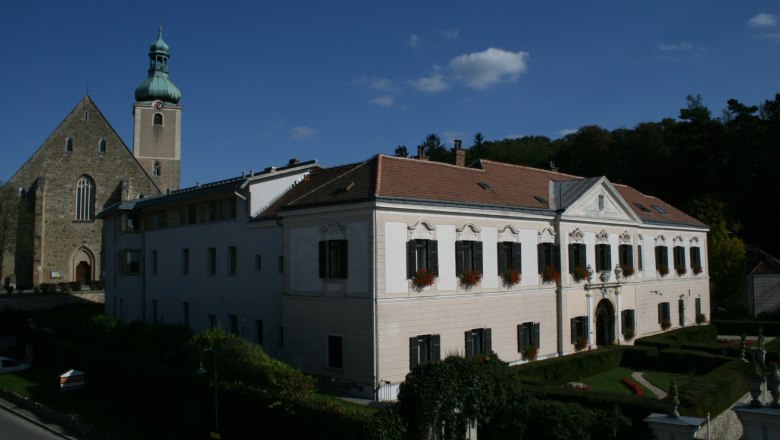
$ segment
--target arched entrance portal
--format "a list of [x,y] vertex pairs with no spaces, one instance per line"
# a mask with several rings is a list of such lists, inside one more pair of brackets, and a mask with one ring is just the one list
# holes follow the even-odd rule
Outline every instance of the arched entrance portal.
[[596,311],[596,342],[598,346],[605,346],[610,345],[615,339],[615,316],[614,309],[610,301],[603,299],[598,303]]
[[73,262],[73,280],[82,284],[89,284],[93,281],[94,261],[94,257],[92,253],[89,249],[82,247],[75,254]]

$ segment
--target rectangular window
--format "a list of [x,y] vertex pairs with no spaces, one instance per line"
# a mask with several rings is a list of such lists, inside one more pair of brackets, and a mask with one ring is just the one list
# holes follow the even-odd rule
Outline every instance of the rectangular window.
[[137,214],[127,214],[125,219],[123,232],[139,232],[141,229],[141,217]]
[[640,271],[644,270],[643,269],[643,262],[642,245],[638,245],[637,248],[637,257],[638,255],[637,268]]
[[328,367],[333,368],[343,368],[343,342],[341,336],[336,336],[328,335]]
[[410,338],[410,370],[419,365],[426,362],[439,361],[440,359],[440,335],[434,334],[435,335],[428,334],[430,335],[419,335]]
[[670,313],[670,306],[669,302],[663,302],[658,304],[658,323],[661,324],[665,322],[671,322]]
[[683,299],[679,299],[678,302],[678,320],[680,328],[685,326],[685,303]]
[[697,319],[698,319],[699,316],[702,315],[702,309],[701,298],[695,298],[695,311]]
[[278,272],[280,273],[284,273],[284,258],[283,256],[279,256],[278,259]]
[[236,275],[237,271],[237,247],[231,245],[228,249],[228,275]]
[[587,343],[589,332],[589,328],[587,316],[579,316],[571,319],[570,326],[571,324],[571,344],[577,345],[579,340],[584,339]]
[[482,259],[483,246],[482,242],[476,241],[456,241],[455,244],[456,270],[456,276],[462,276],[467,272],[472,271],[482,273]]
[[188,248],[184,248],[183,250],[182,248],[182,271],[184,275],[190,274],[189,273],[190,269],[189,258],[189,250]]
[[538,349],[540,346],[540,323],[528,322],[517,325],[517,342],[518,352],[521,353],[529,346],[533,345]]
[[195,204],[191,204],[186,207],[187,213],[187,223],[190,224],[196,224],[197,222],[197,205]]
[[497,242],[498,268],[498,274],[500,275],[511,269],[517,270],[520,273],[522,273],[522,263],[521,243],[513,242]]
[[154,251],[151,251],[151,269],[152,275],[156,275],[158,271],[158,255],[156,250],[152,250]]
[[255,270],[259,272],[260,271],[262,270],[262,258],[260,254],[256,254],[255,257]]
[[629,244],[621,244],[618,249],[619,251],[619,263],[624,271],[625,272],[627,268],[634,269],[633,260],[633,246]]
[[655,258],[656,270],[663,275],[667,274],[669,270],[668,263],[668,248],[662,245],[655,247]]
[[608,244],[598,244],[595,246],[596,268],[596,272],[610,271],[612,267],[611,262],[611,246]]
[[227,217],[229,219],[235,219],[237,215],[236,212],[236,206],[237,206],[235,198],[230,198],[229,200],[228,198],[227,210],[228,208]]
[[238,333],[238,323],[237,316],[235,315],[229,315],[230,333],[237,335]]
[[577,268],[582,270],[586,269],[587,265],[586,252],[586,248],[585,244],[579,243],[570,243],[569,246],[569,273],[573,274]]
[[152,322],[157,323],[158,321],[158,304],[157,300],[152,299],[151,302]]
[[481,328],[479,329],[473,329],[465,332],[465,336],[466,358],[469,359],[477,355],[489,355],[492,351],[492,345],[491,328]]
[[215,329],[217,326],[217,320],[216,315],[212,314],[209,314],[208,317],[209,329]]
[[682,246],[674,246],[673,251],[674,267],[676,272],[681,275],[687,272],[685,257],[685,248]]
[[141,272],[141,254],[140,250],[121,250],[118,255],[119,271],[120,275],[139,275]]
[[635,330],[635,313],[634,309],[627,309],[622,311],[621,312],[621,322],[624,334],[628,330]]
[[188,328],[190,325],[190,316],[189,311],[190,313],[189,307],[189,303],[187,302],[183,302],[182,304],[183,318],[183,322]]
[[347,278],[347,240],[324,240],[319,242],[319,278],[338,278],[342,279]]
[[553,243],[539,243],[537,247],[538,261],[538,273],[542,274],[546,267],[551,267],[560,272],[560,248]]
[[692,270],[694,274],[698,274],[702,272],[702,268],[700,250],[698,247],[690,247],[690,261]]
[[436,240],[418,239],[407,241],[407,278],[410,279],[414,277],[420,269],[424,269],[435,274],[438,274],[438,248]]
[[256,329],[256,343],[262,347],[264,344],[264,334],[263,321],[261,320],[257,320],[255,321]]
[[217,272],[216,252],[216,248],[212,247],[208,248],[207,255],[207,273],[212,276],[216,274]]

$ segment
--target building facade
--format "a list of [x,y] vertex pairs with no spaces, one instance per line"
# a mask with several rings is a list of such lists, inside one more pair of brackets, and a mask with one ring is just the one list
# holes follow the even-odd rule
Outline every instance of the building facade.
[[[135,239],[140,271],[132,288],[119,272],[107,291],[107,311],[128,320],[167,318],[180,323],[184,315],[195,332],[220,322],[228,329],[256,341],[257,321],[273,322],[276,343],[270,351],[309,373],[332,379],[349,391],[385,400],[395,399],[399,384],[414,365],[454,354],[469,356],[494,353],[510,363],[525,362],[532,352],[537,358],[560,356],[590,347],[631,342],[632,338],[690,325],[709,314],[706,226],[658,199],[604,178],[588,178],[483,160],[470,167],[379,155],[365,162],[333,168],[295,168],[294,177],[269,194],[260,180],[244,186],[257,191],[234,192],[239,214],[220,232],[189,233],[181,228],[149,230],[145,225]],[[213,278],[190,284],[166,285],[151,293],[156,272],[167,275],[177,268],[159,267],[160,261],[176,261],[186,248],[201,255],[195,258]],[[106,213],[107,222],[122,223],[122,214],[141,213],[146,226],[153,223],[152,199]],[[232,264],[251,266],[252,254],[258,267],[267,267],[268,253],[279,260],[274,280],[256,277],[248,268],[231,271]],[[124,262],[121,228],[106,227],[107,254]],[[192,190],[202,205],[208,200],[207,188]],[[170,220],[175,204],[160,197]],[[152,243],[171,243],[164,257]],[[226,270],[212,270],[211,261],[228,264]],[[263,298],[270,309],[249,309]],[[262,194],[264,203],[253,201]]]
[[37,150],[6,183],[18,190],[28,209],[18,227],[15,251],[4,258],[4,275],[13,274],[19,288],[27,289],[46,283],[75,282],[87,284],[103,279],[103,264],[102,221],[95,217],[97,213],[120,201],[159,194],[170,189],[178,189],[180,149],[180,93],[167,76],[168,48],[160,34],[151,47],[149,78],[136,89],[134,152],[130,151],[89,96],[84,97]]

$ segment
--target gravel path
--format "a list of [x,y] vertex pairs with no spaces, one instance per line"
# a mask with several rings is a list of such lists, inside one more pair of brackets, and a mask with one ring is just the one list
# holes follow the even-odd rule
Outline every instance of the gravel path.
[[663,399],[667,397],[667,393],[664,391],[656,387],[649,382],[645,379],[642,372],[633,372],[632,377],[635,381],[642,385],[654,393],[659,399]]

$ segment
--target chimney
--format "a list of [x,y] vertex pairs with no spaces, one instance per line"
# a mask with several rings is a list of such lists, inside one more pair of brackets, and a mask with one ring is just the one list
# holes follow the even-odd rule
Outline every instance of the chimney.
[[465,167],[465,150],[462,149],[462,141],[458,139],[454,139],[454,146],[453,151],[455,158],[455,166]]
[[289,160],[288,165],[289,166],[298,165],[300,162],[298,158],[293,158]]
[[416,159],[421,160],[427,161],[429,159],[426,155],[425,157],[425,147],[423,146],[419,146],[417,147],[418,151],[418,156],[417,154]]

